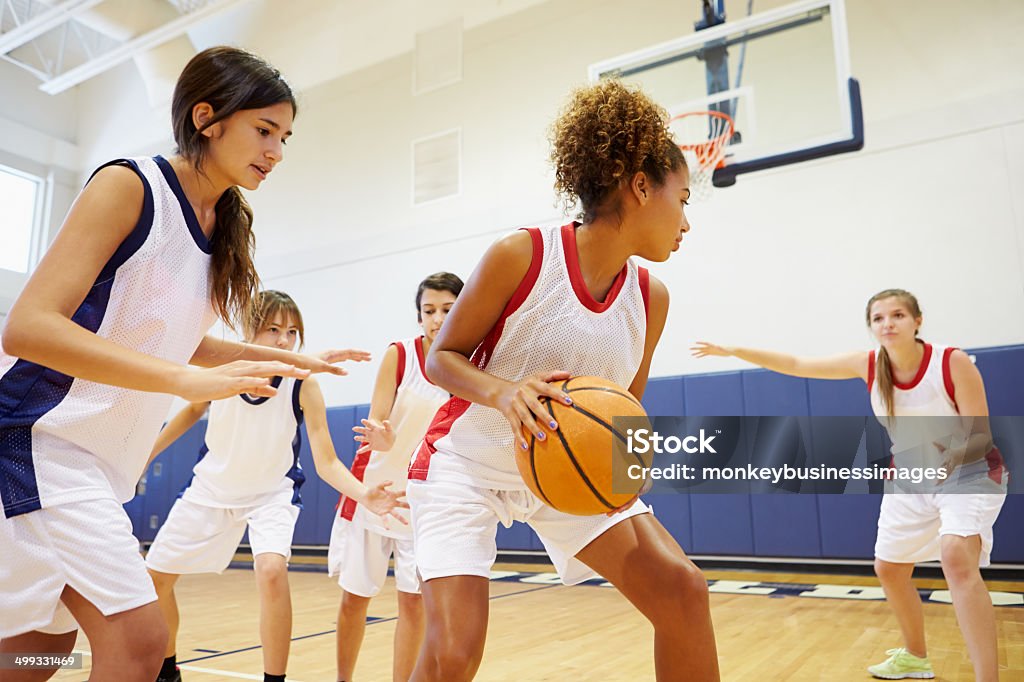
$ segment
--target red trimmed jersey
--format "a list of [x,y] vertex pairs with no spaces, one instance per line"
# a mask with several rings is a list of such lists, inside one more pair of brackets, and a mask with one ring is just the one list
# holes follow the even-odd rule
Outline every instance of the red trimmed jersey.
[[[875,376],[877,351],[869,352],[868,384],[873,412],[889,434],[893,455],[901,466],[936,467],[944,461],[944,456],[933,443],[938,442],[948,448],[950,444],[963,443],[967,437],[967,429],[957,417],[960,413],[956,402],[955,389],[950,370],[950,358],[956,348],[923,343],[924,352],[918,372],[909,383],[903,384],[893,381],[894,415],[900,419],[890,421]],[[997,448],[987,456],[987,469],[991,478],[998,483],[1003,477],[1003,460]],[[939,417],[944,419],[927,419],[927,417]],[[984,464],[979,462],[976,466],[980,468]]]
[[[367,452],[355,455],[352,468],[353,474],[368,486],[373,487],[384,481],[392,481],[391,491],[401,491],[405,489],[410,461],[438,410],[451,397],[448,392],[432,383],[426,376],[423,336],[392,343],[398,351],[395,400],[389,418],[395,435],[395,444],[386,452]],[[412,536],[408,527],[392,521],[386,529],[380,517],[342,495],[340,503],[340,515],[344,518],[361,522],[368,529],[390,537]]]
[[[561,227],[528,229],[533,242],[533,257],[529,270],[500,317],[470,359],[480,369],[508,381],[518,381],[534,373],[564,370],[575,376],[593,375],[604,377],[628,389],[643,360],[647,324],[648,274],[630,259],[616,277],[603,302],[594,299],[585,285],[581,272],[576,243],[576,223]],[[509,423],[499,411],[453,396],[437,413],[410,467],[409,479],[453,482],[498,490],[527,489],[517,470],[514,454],[515,440]]]

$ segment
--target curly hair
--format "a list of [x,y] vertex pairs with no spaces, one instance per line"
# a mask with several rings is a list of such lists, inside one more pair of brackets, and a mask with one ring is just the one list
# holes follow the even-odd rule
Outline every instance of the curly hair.
[[663,185],[668,174],[687,164],[667,127],[668,113],[636,87],[627,86],[614,78],[574,90],[566,108],[562,111],[550,130],[549,139],[552,145],[551,160],[555,169],[555,188],[567,212],[578,204],[582,210],[576,216],[583,222],[590,222],[605,208],[617,210],[617,206],[605,207],[607,202],[621,185],[642,170],[657,186]]

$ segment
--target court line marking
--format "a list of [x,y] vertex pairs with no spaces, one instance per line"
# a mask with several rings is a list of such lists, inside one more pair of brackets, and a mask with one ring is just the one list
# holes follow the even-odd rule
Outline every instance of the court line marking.
[[[184,670],[189,669],[185,666],[191,663],[261,649],[261,644],[224,652],[190,659],[180,662],[179,667]],[[545,584],[527,589],[489,597],[488,601],[496,600],[501,598],[520,595],[547,589],[557,586],[553,584]],[[337,629],[330,630],[293,637],[292,642],[336,633]],[[397,620],[397,616],[388,618],[379,618],[369,621],[365,624],[368,626]],[[262,676],[258,677],[247,677],[244,679],[256,679],[263,680]]]
[[[182,664],[178,666],[181,670],[192,672],[218,675],[231,678],[256,680],[260,681],[264,679],[264,674],[258,674],[260,675],[242,673]],[[91,657],[91,652],[84,650],[76,649],[72,652]],[[289,682],[300,682],[289,677]]]

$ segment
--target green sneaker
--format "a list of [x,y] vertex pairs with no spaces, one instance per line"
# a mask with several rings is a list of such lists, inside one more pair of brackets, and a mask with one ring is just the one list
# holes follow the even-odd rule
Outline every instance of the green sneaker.
[[866,668],[876,678],[896,680],[908,678],[917,679],[931,679],[935,677],[932,667],[927,658],[920,658],[911,654],[904,648],[898,648],[885,651],[889,658],[884,662]]

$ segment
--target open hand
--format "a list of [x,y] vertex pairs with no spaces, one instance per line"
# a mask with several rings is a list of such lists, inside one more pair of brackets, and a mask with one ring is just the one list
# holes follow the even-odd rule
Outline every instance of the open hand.
[[400,492],[394,492],[387,489],[392,485],[392,481],[385,481],[369,489],[362,503],[366,506],[368,510],[382,517],[387,527],[388,517],[393,517],[404,525],[408,525],[408,521],[394,511],[399,508],[408,509],[410,505],[404,501],[405,495],[404,491]]
[[703,341],[697,341],[690,349],[692,356],[699,358],[709,356],[715,356],[728,357],[732,355],[732,351],[725,347]]
[[351,427],[355,433],[354,440],[364,445],[358,449],[360,453],[367,449],[379,452],[389,451],[395,442],[395,434],[389,420],[378,421],[371,419],[361,419],[362,426]]
[[261,397],[273,397],[278,392],[271,384],[271,378],[275,376],[292,377],[303,380],[310,374],[309,370],[294,365],[276,361],[250,361],[240,360],[210,368],[195,370],[183,368],[175,394],[190,402],[202,402],[227,398],[244,393]]

